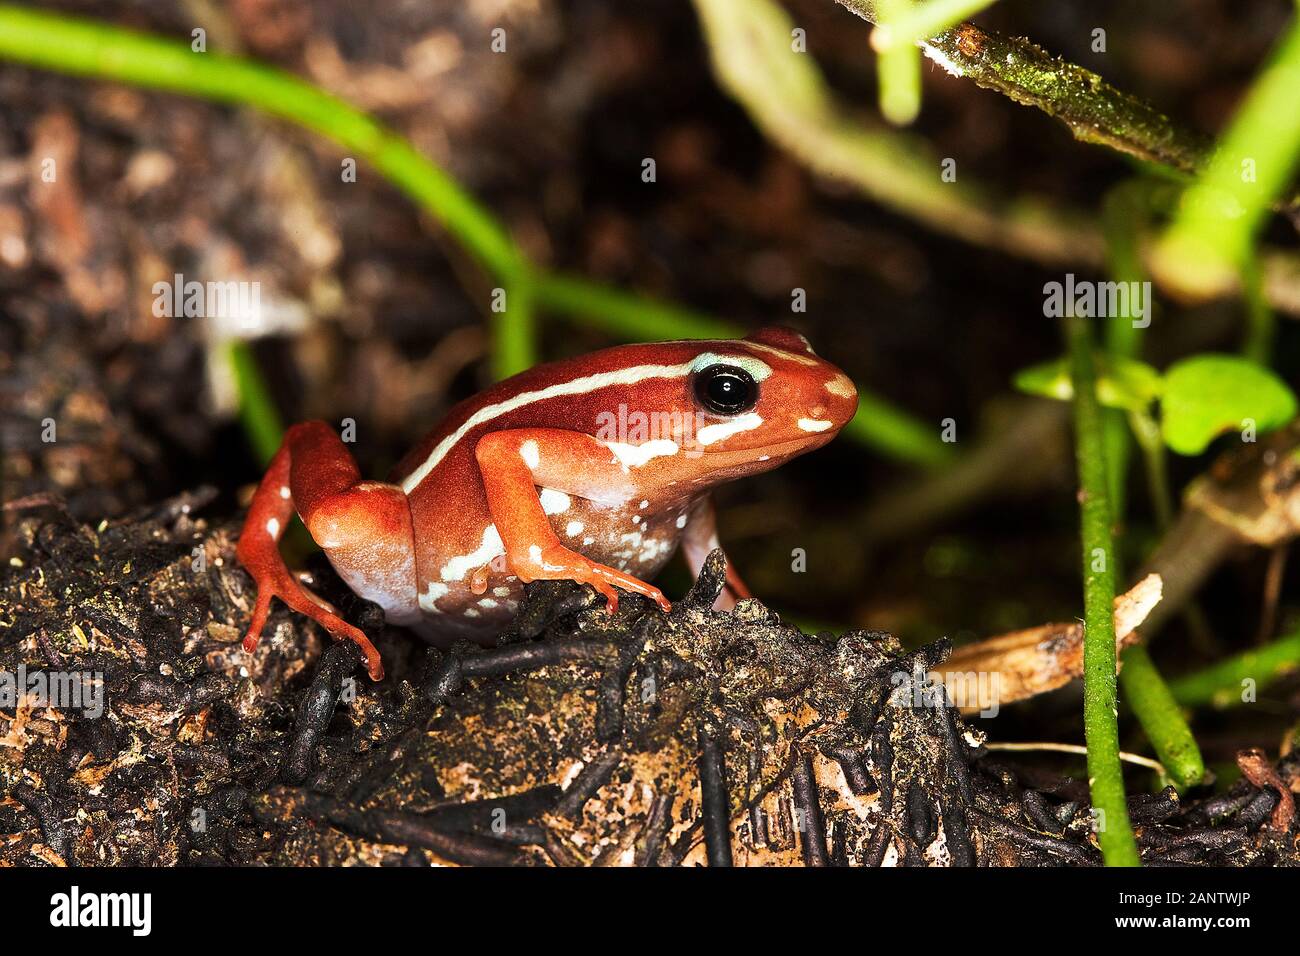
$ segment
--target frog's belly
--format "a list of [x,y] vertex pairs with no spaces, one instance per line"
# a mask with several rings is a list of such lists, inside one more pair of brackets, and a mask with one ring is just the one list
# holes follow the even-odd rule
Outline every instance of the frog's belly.
[[[674,554],[686,521],[688,506],[653,515],[637,501],[618,509],[605,508],[585,500],[542,492],[542,501],[560,543],[594,561],[650,582]],[[419,596],[420,621],[401,620],[436,643],[445,644],[461,638],[489,643],[498,631],[515,616],[523,596],[523,584],[504,564],[504,550],[494,527],[488,527],[472,560],[474,565],[462,579],[425,582]],[[474,569],[490,563],[491,567],[485,591],[475,594],[471,587]]]

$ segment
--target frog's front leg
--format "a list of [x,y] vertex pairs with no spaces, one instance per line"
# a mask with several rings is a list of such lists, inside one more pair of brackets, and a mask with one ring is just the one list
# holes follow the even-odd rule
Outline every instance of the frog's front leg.
[[415,594],[414,553],[411,515],[407,498],[399,487],[376,482],[362,482],[353,457],[327,423],[316,421],[291,426],[255,494],[237,547],[237,555],[257,584],[257,597],[243,649],[255,652],[273,597],[278,597],[293,609],[317,621],[336,638],[353,640],[364,654],[371,679],[380,680],[384,672],[378,652],[363,632],[341,618],[331,605],[313,593],[288,571],[277,545],[296,508],[310,532],[351,587],[362,596],[386,605]]
[[593,561],[561,544],[540,502],[537,486],[594,500],[628,500],[636,492],[624,466],[607,446],[587,434],[557,429],[529,428],[497,431],[482,437],[474,449],[484,484],[488,507],[505,549],[507,564],[523,582],[541,579],[569,579],[590,585],[605,597],[610,613],[618,609],[617,587],[649,597],[667,611],[672,606],[660,590],[625,573]]
[[[710,496],[706,495],[695,501],[688,516],[681,542],[682,552],[690,568],[693,577],[697,578],[708,554],[713,550],[721,547],[717,532],[716,513]],[[753,596],[737,572],[729,556],[726,563],[726,585],[713,606],[719,610],[731,610],[738,600]]]

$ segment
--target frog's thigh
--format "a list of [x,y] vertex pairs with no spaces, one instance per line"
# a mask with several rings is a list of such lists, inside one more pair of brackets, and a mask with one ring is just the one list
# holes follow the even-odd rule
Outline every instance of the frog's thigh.
[[488,505],[499,533],[513,561],[532,546],[560,545],[547,514],[567,511],[567,495],[613,504],[624,502],[634,493],[631,476],[607,445],[584,433],[559,429],[529,428],[492,432],[480,440],[475,449]]
[[388,620],[399,625],[420,619],[416,588],[414,536],[408,499],[400,487],[380,482],[361,482],[344,490],[318,497],[308,509],[300,509],[301,517],[337,572],[356,594],[381,606]]

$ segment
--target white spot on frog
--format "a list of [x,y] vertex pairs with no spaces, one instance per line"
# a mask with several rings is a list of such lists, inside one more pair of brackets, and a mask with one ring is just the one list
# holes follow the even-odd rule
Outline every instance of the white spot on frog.
[[547,515],[562,514],[570,508],[571,498],[565,493],[544,487],[540,493],[540,500],[543,510]]
[[568,523],[565,530],[566,535],[570,537],[575,537],[583,532],[585,527],[582,522],[574,520]]
[[520,447],[520,454],[523,459],[530,469],[535,469],[539,466],[540,460],[539,448],[536,441],[532,440],[526,440]]
[[806,418],[800,418],[797,423],[800,429],[807,432],[821,432],[831,428],[834,424],[832,421]]
[[274,539],[278,534],[280,529],[280,523],[278,519],[273,517],[267,521],[266,528],[267,533]]
[[852,382],[847,376],[842,373],[837,373],[835,377],[825,383],[824,387],[827,392],[838,397],[851,398],[856,394],[856,390]]
[[676,520],[676,526],[679,530],[686,526],[688,518],[686,514],[683,514],[678,516]]
[[638,555],[640,561],[648,563],[654,561],[667,552],[671,550],[672,546],[671,542],[662,538],[653,537],[648,539]]
[[481,544],[475,551],[449,559],[440,572],[444,581],[462,581],[469,571],[483,566],[504,553],[504,546],[495,525],[489,524],[484,530]]
[[449,586],[443,583],[430,581],[427,585],[427,590],[419,595],[419,604],[422,609],[428,612],[435,613],[441,610],[436,605],[436,601],[446,595],[449,590]]

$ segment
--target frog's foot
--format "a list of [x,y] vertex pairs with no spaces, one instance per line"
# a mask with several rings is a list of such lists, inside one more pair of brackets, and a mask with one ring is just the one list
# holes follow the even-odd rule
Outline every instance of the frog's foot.
[[541,579],[556,580],[571,580],[591,586],[605,598],[607,611],[612,614],[617,611],[619,604],[618,588],[650,598],[665,612],[671,611],[672,604],[659,589],[623,572],[592,561],[556,542],[546,547],[530,546],[525,553],[510,556],[509,562],[514,573],[524,582]]
[[[244,551],[241,538],[240,559],[253,577],[257,587],[257,597],[247,633],[243,641],[243,649],[252,655],[256,650],[269,612],[272,599],[278,597],[292,609],[316,621],[337,639],[347,639],[357,644],[365,658],[368,675],[375,681],[382,680],[384,672],[380,656],[373,644],[362,631],[341,618],[330,604],[314,593],[291,575],[281,561],[279,568],[269,568]],[[280,559],[277,550],[273,557]]]
[[382,679],[383,669],[379,654],[364,633],[341,618],[330,604],[312,592],[290,574],[278,549],[278,542],[293,515],[294,503],[289,493],[290,475],[289,439],[295,434],[292,428],[285,444],[276,455],[255,494],[237,546],[237,556],[257,584],[257,595],[248,630],[243,642],[244,650],[251,654],[256,650],[274,597],[278,597],[291,608],[317,621],[336,638],[353,640],[365,656],[368,674],[376,681]]

